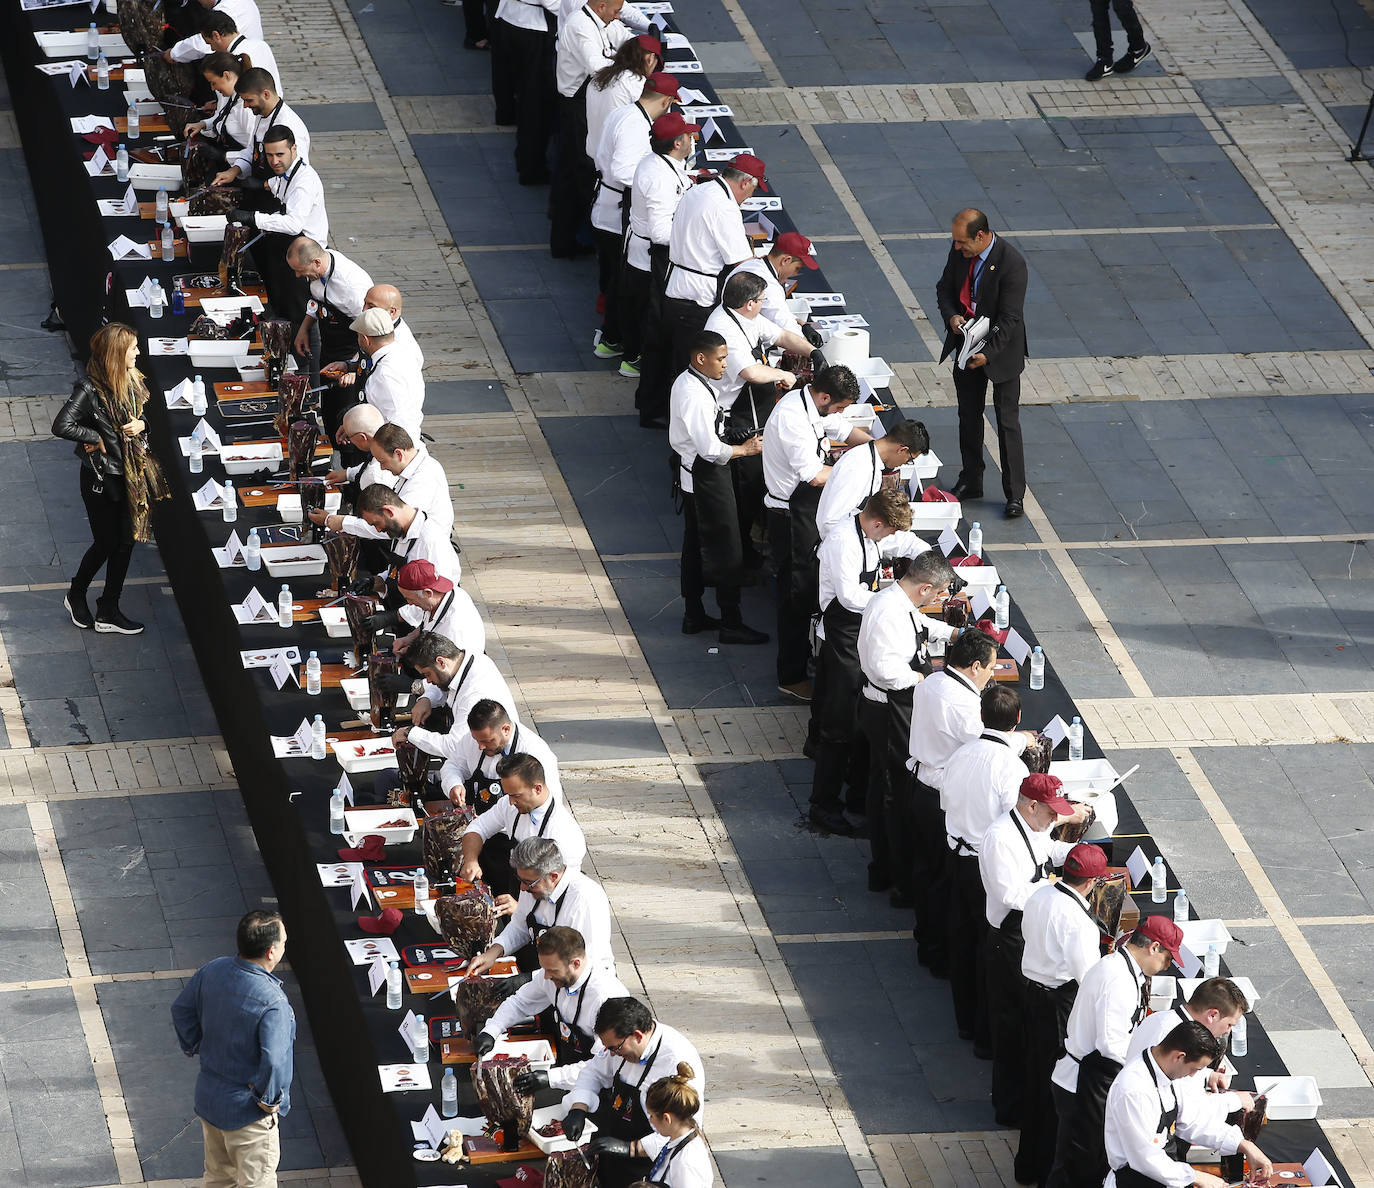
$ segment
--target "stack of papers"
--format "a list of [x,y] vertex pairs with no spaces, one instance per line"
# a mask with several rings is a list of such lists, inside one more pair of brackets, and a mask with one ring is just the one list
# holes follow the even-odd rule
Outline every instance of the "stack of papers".
[[991,328],[990,320],[986,317],[980,316],[965,323],[962,330],[964,341],[958,355],[957,366],[961,369],[966,368],[970,358],[981,351]]
[[[70,117],[71,130],[78,135],[84,135],[102,129],[115,130],[115,125],[109,117],[91,115],[87,116]],[[73,63],[84,67],[85,63]]]

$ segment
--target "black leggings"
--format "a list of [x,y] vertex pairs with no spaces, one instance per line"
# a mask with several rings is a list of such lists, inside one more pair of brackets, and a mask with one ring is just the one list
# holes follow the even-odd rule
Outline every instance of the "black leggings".
[[[83,597],[101,566],[106,566],[105,584],[97,605],[102,610],[117,610],[134,547],[133,528],[127,500],[122,489],[122,478],[104,480],[104,486],[98,489],[99,481],[90,467],[82,465],[80,480],[80,491],[92,532],[93,542],[84,555],[72,582],[71,589]],[[110,497],[110,483],[121,483],[118,499]]]

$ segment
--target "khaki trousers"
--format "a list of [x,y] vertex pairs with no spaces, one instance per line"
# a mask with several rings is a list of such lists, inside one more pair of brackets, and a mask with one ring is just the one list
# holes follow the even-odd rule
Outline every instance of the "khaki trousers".
[[274,1113],[236,1130],[221,1130],[202,1120],[204,1140],[204,1188],[276,1188],[280,1151],[278,1118]]

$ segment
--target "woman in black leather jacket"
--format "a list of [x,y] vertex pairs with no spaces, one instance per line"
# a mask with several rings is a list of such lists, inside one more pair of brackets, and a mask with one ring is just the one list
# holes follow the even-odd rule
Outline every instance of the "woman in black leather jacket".
[[[87,376],[76,383],[72,394],[54,419],[53,434],[77,443],[76,455],[81,458],[80,489],[94,541],[83,557],[64,602],[76,627],[137,635],[145,628],[121,613],[119,602],[135,542],[151,540],[150,503],[168,497],[167,485],[155,459],[147,451],[146,427],[141,415],[148,395],[142,374],[136,367],[139,350],[135,333],[129,326],[112,322],[93,335]],[[105,583],[93,617],[87,602],[87,588],[102,565],[106,566]]]

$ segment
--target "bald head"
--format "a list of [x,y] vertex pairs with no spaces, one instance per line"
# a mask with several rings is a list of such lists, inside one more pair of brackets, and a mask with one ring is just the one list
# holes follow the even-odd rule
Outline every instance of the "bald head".
[[352,407],[345,414],[342,421],[342,428],[346,436],[364,435],[370,439],[385,422],[385,418],[379,409],[372,405],[364,403]]
[[364,309],[374,308],[387,310],[395,321],[402,315],[403,301],[402,295],[394,285],[386,284],[375,284],[365,293],[364,304]]

